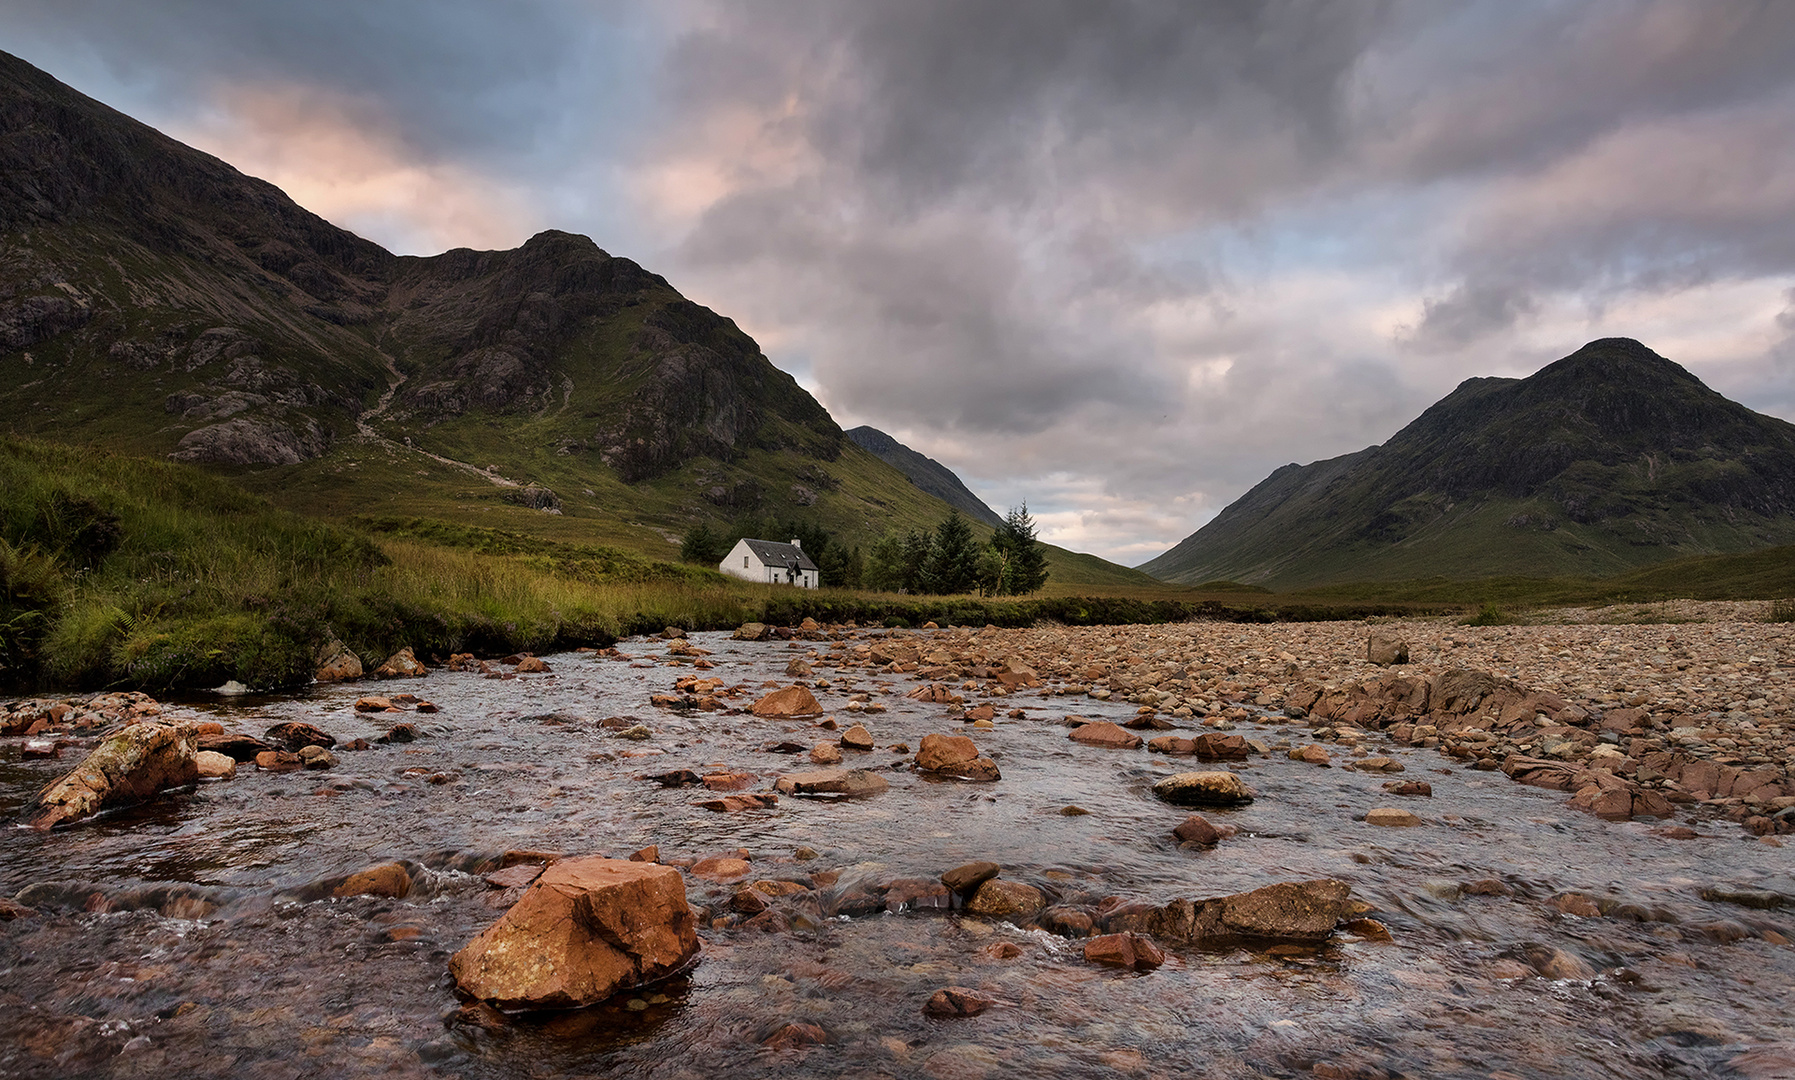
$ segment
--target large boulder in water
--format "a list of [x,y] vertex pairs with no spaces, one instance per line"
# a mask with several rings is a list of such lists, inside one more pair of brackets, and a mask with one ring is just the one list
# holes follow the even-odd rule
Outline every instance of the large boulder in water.
[[750,711],[757,717],[773,719],[786,718],[806,718],[820,716],[823,710],[815,696],[806,688],[794,685],[774,692],[764,696],[753,704]]
[[1256,795],[1235,773],[1224,771],[1177,773],[1155,783],[1153,790],[1156,797],[1174,805],[1187,806],[1229,807],[1249,804]]
[[189,785],[198,781],[197,732],[192,724],[134,724],[101,742],[75,769],[45,789],[34,802],[29,821],[33,828],[47,829],[94,814],[100,810],[143,802],[164,789]]
[[657,864],[592,857],[559,861],[545,870],[506,914],[451,959],[450,970],[462,992],[508,1010],[576,1008],[598,1003],[618,992],[662,979],[682,969],[699,952],[695,919],[686,901],[684,880],[678,870]]

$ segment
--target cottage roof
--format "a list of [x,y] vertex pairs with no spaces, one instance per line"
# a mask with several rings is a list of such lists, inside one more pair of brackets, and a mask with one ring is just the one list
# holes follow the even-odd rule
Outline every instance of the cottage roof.
[[763,565],[777,568],[815,571],[819,568],[800,547],[791,543],[777,542],[744,537],[744,542]]

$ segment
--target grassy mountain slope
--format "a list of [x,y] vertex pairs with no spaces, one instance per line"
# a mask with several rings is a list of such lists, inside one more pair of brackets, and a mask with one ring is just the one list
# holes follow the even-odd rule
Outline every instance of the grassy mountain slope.
[[845,432],[848,438],[906,475],[914,484],[959,510],[970,518],[994,528],[1003,525],[1003,517],[972,493],[954,472],[939,462],[912,449],[885,433],[869,426],[862,426]]
[[[868,544],[891,528],[933,527],[948,507],[845,437],[826,411],[731,321],[683,298],[666,280],[575,235],[545,231],[511,252],[456,250],[428,258],[396,256],[303,210],[278,190],[83,96],[22,61],[0,52],[0,371],[0,429],[207,466],[283,508],[331,519],[423,517],[671,558],[687,529],[752,513],[810,518],[848,543]],[[1067,581],[1137,580],[1134,572],[1087,558],[1055,557]]]
[[1470,379],[1383,445],[1322,462],[1279,469],[1198,532],[1140,568],[1164,580],[1191,583],[1224,578],[1284,589],[1340,581],[1394,581],[1430,578],[1605,576],[1683,556],[1744,551],[1795,540],[1795,427],[1727,400],[1680,367],[1629,339],[1604,339],[1523,379]]

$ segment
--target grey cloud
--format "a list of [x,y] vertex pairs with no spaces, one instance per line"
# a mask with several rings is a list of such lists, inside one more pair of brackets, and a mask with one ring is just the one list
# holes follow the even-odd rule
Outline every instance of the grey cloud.
[[1428,353],[1458,349],[1468,344],[1511,329],[1521,320],[1537,311],[1537,301],[1527,289],[1512,283],[1479,282],[1460,285],[1446,295],[1424,302],[1422,319],[1405,343]]

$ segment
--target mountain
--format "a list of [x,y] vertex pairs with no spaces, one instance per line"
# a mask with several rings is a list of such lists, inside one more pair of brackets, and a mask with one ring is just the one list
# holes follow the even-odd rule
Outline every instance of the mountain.
[[884,432],[869,426],[862,426],[846,431],[847,438],[904,474],[912,483],[973,519],[995,528],[1005,523],[1003,516],[994,511],[967,488],[954,472],[937,461],[909,448]]
[[1386,442],[1342,457],[1278,469],[1196,533],[1139,568],[1163,580],[1191,584],[1220,579],[1284,588],[1341,581],[1443,577],[1606,575],[1678,557],[1733,552],[1795,541],[1795,425],[1751,411],[1711,390],[1689,372],[1630,338],[1597,340],[1525,379],[1473,377]]
[[[869,543],[892,528],[933,527],[948,506],[845,436],[827,412],[730,320],[684,298],[661,276],[569,232],[545,231],[512,251],[453,250],[431,257],[400,256],[325,221],[268,184],[88,98],[20,59],[0,51],[0,373],[0,430],[202,465],[287,509],[326,518],[460,523],[671,558],[688,529],[753,514],[810,520],[850,544]],[[1051,558],[1056,583],[1152,585],[1143,573],[1055,548]]]
[[572,233],[544,232],[513,251],[454,250],[428,258],[397,256],[302,209],[279,190],[84,96],[17,58],[0,52],[0,369],[0,406],[9,430],[219,468],[290,509],[329,515],[422,515],[614,543],[665,556],[692,524],[750,513],[807,514],[846,537],[937,520],[946,510],[846,439],[827,412],[730,320],[685,299],[663,278]]

